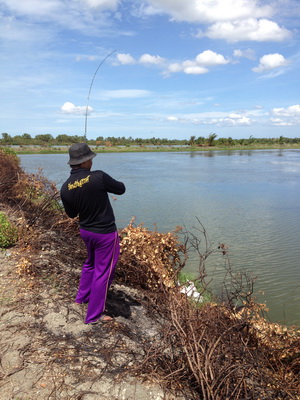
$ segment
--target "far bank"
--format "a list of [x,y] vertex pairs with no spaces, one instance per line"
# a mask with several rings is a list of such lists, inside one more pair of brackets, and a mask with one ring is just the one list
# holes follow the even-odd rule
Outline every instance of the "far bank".
[[[153,152],[184,152],[188,151],[195,152],[204,151],[202,152],[217,151],[238,151],[263,150],[296,149],[300,149],[300,144],[296,143],[291,143],[282,145],[276,144],[271,145],[269,144],[236,145],[232,146],[196,146],[184,145],[180,146],[164,145],[145,145],[113,146],[90,146],[96,153],[108,153]],[[9,148],[19,154],[61,154],[68,153],[69,145],[55,146],[44,146],[34,145],[36,146],[16,145],[10,146],[9,144],[1,147]]]

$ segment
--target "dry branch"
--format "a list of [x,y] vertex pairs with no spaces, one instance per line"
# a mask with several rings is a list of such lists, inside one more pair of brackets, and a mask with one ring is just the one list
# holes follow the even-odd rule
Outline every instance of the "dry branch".
[[[299,332],[269,322],[262,317],[262,308],[252,297],[254,280],[249,276],[235,275],[228,264],[224,295],[218,303],[208,303],[201,306],[190,301],[188,297],[180,292],[177,282],[177,274],[183,267],[188,255],[188,248],[192,247],[199,253],[199,282],[207,288],[205,264],[213,249],[206,236],[203,242],[204,250],[200,249],[202,244],[195,232],[180,242],[176,232],[162,233],[150,231],[142,226],[135,226],[133,220],[126,228],[120,231],[121,243],[121,254],[116,276],[117,281],[142,289],[141,296],[157,320],[159,333],[151,339],[143,340],[137,336],[140,353],[144,354],[143,360],[128,349],[128,355],[136,361],[132,368],[123,368],[123,370],[160,381],[164,386],[181,393],[187,398],[208,400],[273,399],[299,399],[300,343]],[[62,299],[76,287],[78,280],[76,269],[80,260],[84,259],[85,251],[79,236],[77,222],[66,218],[61,208],[56,187],[41,176],[27,175],[21,170],[15,157],[0,149],[0,172],[1,204],[13,210],[23,236],[19,244],[23,256],[19,261],[20,274],[25,275],[33,274],[38,278],[30,283],[32,290],[34,285],[39,285],[38,277],[51,277],[51,281],[56,283]],[[93,353],[96,337],[91,335],[86,338],[86,349],[79,348],[73,338],[65,338],[60,348],[54,341],[52,346],[58,351],[56,361],[68,359],[68,364],[76,363],[76,355],[85,350],[87,357],[82,360],[82,371],[89,371],[89,355]],[[99,354],[105,358],[107,368],[112,365],[113,349],[102,348]],[[120,354],[126,353],[126,343],[119,342],[116,335],[115,344]],[[219,250],[227,258],[226,249],[223,245]],[[49,363],[55,364],[53,356],[49,351]],[[133,338],[129,331],[123,330],[123,334]],[[206,232],[200,223],[199,233]],[[54,391],[61,390],[58,385]],[[112,331],[111,335],[119,333]],[[65,265],[71,266],[66,270]]]

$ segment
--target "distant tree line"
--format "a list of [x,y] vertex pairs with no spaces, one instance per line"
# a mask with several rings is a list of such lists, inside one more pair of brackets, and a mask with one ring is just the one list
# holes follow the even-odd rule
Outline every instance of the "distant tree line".
[[271,145],[278,144],[282,145],[287,144],[300,144],[300,138],[289,138],[282,136],[278,138],[256,138],[252,135],[246,139],[234,139],[231,137],[226,138],[222,137],[217,139],[217,134],[212,133],[206,138],[201,136],[197,138],[195,136],[191,136],[189,143],[193,148],[197,146],[202,147],[208,146],[229,147],[240,145],[241,146],[246,146],[258,144],[263,145]]
[[[155,137],[144,139],[146,138],[118,137],[106,137],[100,136],[95,139],[88,139],[87,142],[89,145],[110,147],[117,146],[163,146],[161,145],[176,146],[207,147],[216,146],[221,147],[246,146],[258,144],[263,145],[271,145],[278,144],[282,145],[287,144],[300,144],[300,138],[289,138],[282,136],[278,138],[256,138],[251,135],[248,139],[234,139],[230,137],[226,138],[217,138],[217,133],[210,133],[207,137],[199,136],[198,138],[195,136],[191,136],[190,139],[178,139],[156,138]],[[61,134],[55,137],[50,134],[40,134],[33,137],[28,133],[12,136],[7,133],[1,133],[0,145],[33,146],[41,146],[45,147],[52,146],[67,146],[76,143],[85,142],[86,140],[85,136]]]

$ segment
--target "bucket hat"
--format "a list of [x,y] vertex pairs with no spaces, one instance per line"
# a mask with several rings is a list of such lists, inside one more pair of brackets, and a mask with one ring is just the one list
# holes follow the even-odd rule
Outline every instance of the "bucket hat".
[[69,165],[77,165],[89,160],[95,157],[97,153],[94,153],[86,143],[74,143],[69,149],[69,156],[70,158],[68,162]]

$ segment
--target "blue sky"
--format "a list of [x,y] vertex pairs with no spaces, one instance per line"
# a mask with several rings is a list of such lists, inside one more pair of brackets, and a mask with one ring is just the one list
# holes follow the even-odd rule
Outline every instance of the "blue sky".
[[[256,137],[299,137],[300,131],[300,31],[300,0],[95,0],[0,0],[0,33],[1,81],[0,92],[2,103],[0,110],[1,122],[0,133],[7,132],[12,136],[28,133],[34,136],[38,134],[53,134],[84,135],[86,110],[88,105],[87,137],[94,140],[99,136],[182,139],[201,136],[207,137],[212,132],[221,137],[241,138]],[[96,74],[97,68],[108,55]]]

